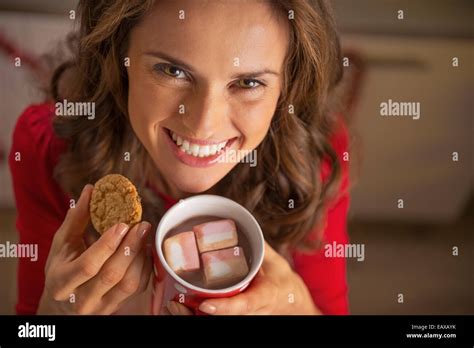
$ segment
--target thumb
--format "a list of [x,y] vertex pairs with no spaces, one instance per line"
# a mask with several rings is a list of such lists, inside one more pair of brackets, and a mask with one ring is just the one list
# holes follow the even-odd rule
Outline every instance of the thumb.
[[89,222],[90,217],[89,208],[89,204],[91,197],[93,186],[87,183],[83,189],[79,198],[78,202],[72,207],[68,211],[64,221],[59,230],[58,233],[59,236],[65,239],[71,239],[75,240],[80,239],[82,240],[84,231],[87,226]]
[[277,258],[280,256],[276,250],[272,248],[268,242],[266,241],[264,241],[264,258],[267,260],[269,260]]
[[283,268],[282,267],[286,264],[288,264],[288,261],[265,241],[264,256],[263,262],[261,271],[262,270],[264,270],[269,272],[273,270],[280,272]]

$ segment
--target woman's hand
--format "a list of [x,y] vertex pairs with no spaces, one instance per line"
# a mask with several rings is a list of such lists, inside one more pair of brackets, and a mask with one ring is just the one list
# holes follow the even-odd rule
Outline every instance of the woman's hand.
[[[214,315],[220,315],[275,314],[279,315],[300,314],[321,314],[314,304],[309,292],[301,277],[294,272],[286,260],[266,243],[264,260],[260,270],[251,284],[244,292],[230,298],[214,299],[210,299],[206,300],[200,305],[199,310]],[[175,302],[170,302],[167,307],[168,311],[172,314],[182,315],[191,314],[183,305]]]
[[54,237],[45,269],[45,286],[38,309],[38,314],[111,314],[118,310],[128,300],[137,294],[145,290],[149,281],[152,267],[151,259],[146,247],[146,238],[151,226],[148,222],[142,222],[136,225],[131,229],[126,225],[121,223],[110,228],[88,248],[84,241],[84,233],[89,221],[89,205],[92,189],[92,185],[86,185],[76,206],[68,211],[66,218]]

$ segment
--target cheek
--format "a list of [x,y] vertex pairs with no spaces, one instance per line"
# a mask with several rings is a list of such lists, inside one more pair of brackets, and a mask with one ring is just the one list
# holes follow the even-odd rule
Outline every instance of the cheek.
[[234,119],[234,124],[243,136],[243,142],[242,147],[246,149],[253,149],[259,145],[266,135],[270,126],[275,110],[275,102],[271,99],[266,99],[252,105],[248,105],[244,107],[241,107],[235,111],[233,121]]
[[145,143],[153,142],[156,137],[154,133],[157,130],[155,125],[168,118],[173,116],[178,109],[179,101],[177,93],[172,93],[166,88],[159,85],[150,78],[139,72],[134,72],[132,69],[129,73],[129,82],[128,109],[130,120],[132,127],[141,141]]

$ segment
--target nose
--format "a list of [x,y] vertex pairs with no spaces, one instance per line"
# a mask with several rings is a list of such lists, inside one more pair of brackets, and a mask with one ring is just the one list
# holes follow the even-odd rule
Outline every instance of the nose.
[[226,99],[222,92],[208,87],[197,91],[187,98],[184,104],[185,107],[183,117],[183,122],[185,126],[195,138],[204,140],[213,138],[216,139],[216,133],[220,128],[221,130],[227,118],[227,112],[228,108]]

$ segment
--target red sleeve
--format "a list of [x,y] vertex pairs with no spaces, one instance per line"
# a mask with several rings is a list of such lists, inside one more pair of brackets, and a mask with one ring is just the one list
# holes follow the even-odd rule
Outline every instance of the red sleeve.
[[[307,254],[296,252],[293,255],[294,267],[296,272],[302,277],[310,292],[315,304],[323,314],[348,314],[348,289],[346,279],[346,263],[345,258],[327,258],[324,254],[324,247],[322,249],[312,254]],[[344,152],[348,150],[348,134],[346,128],[341,119],[338,129],[334,134],[331,141],[338,156],[342,169],[342,179],[339,191],[339,196],[332,205],[328,208],[324,233],[324,244],[329,243],[345,244],[348,242],[347,229],[347,215],[349,204],[349,196],[347,192],[349,182],[348,171],[348,162],[343,160]],[[326,161],[323,166],[322,175],[324,179],[327,175],[329,170],[329,166]]]
[[17,314],[35,314],[44,286],[44,269],[53,237],[55,232],[61,224],[67,212],[69,201],[67,197],[53,178],[53,171],[59,156],[65,149],[65,143],[56,137],[52,128],[53,106],[48,104],[41,104],[28,107],[18,119],[13,135],[12,145],[9,157],[9,163],[12,179],[17,211],[16,227],[19,234],[19,244],[38,244],[38,260],[32,261],[28,258],[19,258],[18,273],[18,298],[16,308]]

